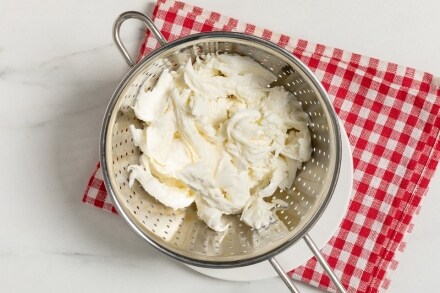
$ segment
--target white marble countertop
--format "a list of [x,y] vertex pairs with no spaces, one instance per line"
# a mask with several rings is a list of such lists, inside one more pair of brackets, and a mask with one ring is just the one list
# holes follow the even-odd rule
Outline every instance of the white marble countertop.
[[[150,13],[155,2],[132,0],[116,1],[50,0],[40,1],[0,0],[0,89],[2,105],[0,109],[1,152],[2,158],[0,193],[0,292],[122,292],[206,292],[207,288],[212,292],[287,292],[282,282],[276,278],[253,282],[228,282],[205,277],[163,256],[134,235],[120,218],[81,203],[81,197],[88,179],[98,157],[98,139],[101,121],[106,105],[118,82],[129,69],[111,42],[111,27],[116,15],[127,10],[137,10]],[[187,0],[189,2],[273,29],[277,31],[406,65],[440,75],[440,2],[433,0],[420,2],[407,0],[369,1],[336,0],[329,2],[285,0],[275,2],[269,17],[267,1],[205,0]],[[397,271],[393,275],[389,292],[437,292],[439,253],[435,253],[440,245],[440,220],[437,215],[440,207],[440,176],[437,172]],[[138,24],[133,22],[123,27],[123,36],[134,52],[139,43],[142,33]],[[302,286],[305,292],[315,292],[312,288]]]

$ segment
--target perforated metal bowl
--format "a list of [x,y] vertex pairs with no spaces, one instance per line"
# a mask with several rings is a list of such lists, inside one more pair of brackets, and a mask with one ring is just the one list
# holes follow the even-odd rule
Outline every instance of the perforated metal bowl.
[[[223,268],[249,265],[269,259],[276,268],[277,264],[272,257],[302,238],[319,255],[318,250],[306,233],[318,219],[326,207],[331,197],[338,178],[341,156],[340,132],[337,119],[325,90],[308,68],[290,53],[271,43],[255,37],[238,33],[224,32],[215,32],[196,34],[168,43],[163,38],[147,16],[134,12],[128,12],[121,15],[115,23],[114,30],[115,42],[129,64],[133,67],[118,86],[109,104],[104,118],[101,137],[101,161],[106,187],[119,213],[136,234],[164,253],[183,262],[197,266]],[[276,192],[273,197],[281,199],[289,204],[289,208],[277,210],[278,221],[266,229],[253,230],[239,220],[239,216],[229,216],[230,226],[226,233],[216,233],[197,217],[194,206],[176,211],[163,205],[145,192],[140,185],[135,184],[131,190],[128,186],[128,165],[137,164],[141,153],[133,143],[133,139],[129,130],[129,125],[141,126],[130,107],[142,86],[147,80],[147,90],[154,85],[159,75],[166,68],[174,71],[184,59],[217,52],[225,52],[249,56],[279,77],[273,84],[284,87],[295,95],[310,118],[309,128],[311,132],[313,151],[311,160],[304,164],[296,179],[292,188],[283,192]],[[119,38],[119,27],[128,18],[142,19],[163,46],[135,65],[126,51]],[[323,263],[327,270],[329,265]]]

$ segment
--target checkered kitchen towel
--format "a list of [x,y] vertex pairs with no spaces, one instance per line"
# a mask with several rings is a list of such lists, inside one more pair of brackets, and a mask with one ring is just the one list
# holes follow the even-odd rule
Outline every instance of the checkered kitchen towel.
[[[337,232],[321,250],[338,276],[342,276],[342,283],[352,292],[376,292],[389,286],[388,274],[397,266],[396,256],[405,246],[405,237],[411,228],[411,222],[417,212],[440,157],[439,135],[440,131],[440,79],[414,69],[295,38],[279,34],[194,6],[172,0],[159,0],[153,12],[154,23],[169,41],[194,33],[216,30],[237,31],[255,35],[271,41],[293,53],[311,68],[328,92],[338,115],[342,122],[348,135],[353,154],[354,172],[354,187],[348,211]],[[316,260],[312,258],[302,266],[291,270],[291,277],[333,292],[334,287]],[[99,164],[88,184],[83,201],[109,211],[116,212],[106,192]],[[147,33],[138,59],[145,57],[158,46],[158,42]]]

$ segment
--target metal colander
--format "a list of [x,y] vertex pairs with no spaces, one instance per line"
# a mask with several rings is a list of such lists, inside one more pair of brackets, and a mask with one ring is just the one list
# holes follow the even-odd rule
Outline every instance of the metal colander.
[[[168,44],[147,16],[136,12],[126,12],[117,19],[114,28],[114,40],[130,66],[134,66],[121,82],[111,100],[105,115],[101,137],[101,162],[107,189],[119,213],[133,230],[142,238],[164,253],[188,264],[206,267],[224,268],[248,265],[269,259],[277,270],[281,271],[273,257],[302,237],[313,248],[314,244],[307,233],[320,216],[330,199],[338,177],[341,154],[340,133],[336,116],[325,91],[311,72],[293,55],[271,43],[255,37],[238,33],[222,32],[203,33],[189,36]],[[165,68],[176,70],[184,60],[209,53],[232,53],[249,56],[276,75],[278,79],[269,86],[282,86],[294,94],[310,117],[309,127],[311,134],[313,151],[311,159],[304,164],[290,190],[277,191],[272,198],[281,199],[290,205],[286,208],[281,208],[276,211],[278,220],[266,229],[253,230],[239,220],[239,215],[226,216],[230,222],[228,231],[221,233],[215,232],[197,217],[194,205],[182,210],[174,210],[165,206],[149,195],[136,182],[130,190],[128,186],[128,166],[139,163],[140,150],[134,145],[129,126],[133,124],[139,128],[141,123],[135,116],[131,107],[138,92],[153,87],[160,74]],[[122,23],[129,18],[142,20],[163,46],[135,65],[121,42],[119,36],[119,29]],[[295,292],[294,286],[290,282],[289,288]],[[282,279],[287,283],[285,274]],[[145,84],[147,88],[140,88]]]

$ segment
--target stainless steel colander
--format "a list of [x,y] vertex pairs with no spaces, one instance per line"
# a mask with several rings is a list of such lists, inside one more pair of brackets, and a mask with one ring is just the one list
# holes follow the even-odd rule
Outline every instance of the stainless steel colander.
[[[212,32],[193,35],[168,43],[155,27],[149,18],[139,12],[127,12],[120,15],[116,21],[113,30],[114,40],[129,65],[133,67],[118,86],[109,104],[104,118],[101,136],[100,156],[106,187],[119,213],[133,230],[138,235],[162,252],[185,263],[197,266],[216,268],[229,268],[249,265],[265,260],[269,260],[292,292],[299,292],[273,257],[300,239],[304,239],[320,262],[324,267],[339,291],[344,292],[344,288],[332,271],[307,233],[318,219],[326,207],[331,197],[338,178],[341,156],[340,132],[336,116],[326,93],[322,86],[309,69],[290,53],[271,43],[256,37],[238,33],[224,32]],[[286,201],[290,206],[276,211],[278,221],[266,229],[253,230],[241,222],[238,215],[229,216],[229,229],[223,233],[218,233],[212,230],[202,221],[198,219],[193,206],[176,211],[163,205],[145,192],[140,185],[135,184],[131,190],[128,186],[128,166],[138,163],[141,153],[134,143],[128,127],[132,124],[140,128],[141,123],[137,120],[131,106],[143,83],[148,87],[153,87],[161,72],[166,68],[176,70],[182,60],[206,54],[225,52],[249,56],[276,75],[277,80],[269,86],[277,85],[284,87],[295,95],[310,118],[309,128],[311,132],[313,151],[312,158],[304,164],[291,189],[277,192],[272,197]],[[135,18],[144,22],[162,46],[135,65],[119,38],[119,30],[122,23],[129,18]]]

